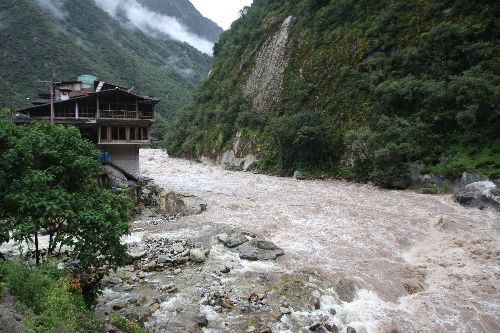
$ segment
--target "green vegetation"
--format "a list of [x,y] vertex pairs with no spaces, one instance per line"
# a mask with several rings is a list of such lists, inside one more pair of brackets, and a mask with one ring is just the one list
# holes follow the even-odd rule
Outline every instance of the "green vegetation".
[[136,321],[130,320],[127,319],[115,313],[110,313],[109,317],[115,326],[125,333],[147,333],[146,329],[139,325]]
[[154,96],[161,99],[158,109],[159,118],[155,130],[156,134],[164,132],[160,128],[175,116],[179,108],[190,100],[192,88],[208,73],[211,61],[210,57],[188,45],[170,40],[161,40],[149,37],[137,30],[128,29],[99,8],[90,0],[68,2],[62,7],[66,15],[63,19],[57,19],[54,15],[43,10],[32,0],[2,0],[0,4],[0,52],[2,56],[0,63],[0,107],[7,106],[14,109],[30,106],[30,100],[37,98],[37,93],[45,88],[38,81],[52,78],[53,69],[57,79],[75,79],[82,74],[93,74],[105,81],[128,87],[135,87],[135,92]]
[[10,123],[0,122],[0,219],[2,226],[0,241],[8,240],[10,231],[13,238],[33,245],[37,265],[42,261],[38,237],[41,232],[45,232],[49,237],[46,257],[50,259],[63,245],[72,247],[73,259],[78,260],[83,273],[101,272],[97,274],[85,274],[83,284],[83,294],[89,305],[94,301],[102,274],[108,270],[124,264],[127,260],[126,247],[120,243],[120,237],[127,233],[129,229],[128,220],[132,202],[128,196],[114,194],[109,190],[98,186],[97,177],[102,167],[97,159],[98,153],[91,143],[82,139],[77,128],[50,124],[44,122],[18,127]]
[[19,261],[10,261],[0,264],[0,273],[3,277],[3,281],[11,294],[15,296],[25,314],[25,318],[23,324],[25,332],[44,333],[51,333],[55,332],[68,333],[79,332],[83,333],[98,332],[104,332],[101,323],[85,305],[84,299],[80,293],[78,278],[63,270],[58,270],[52,263],[46,263],[40,266],[31,268]]
[[[427,170],[455,178],[466,170],[500,178],[499,142],[500,138],[500,69],[499,20],[500,4],[489,1],[445,0],[403,1],[307,0],[289,1],[256,0],[216,43],[212,74],[196,91],[193,103],[186,107],[167,132],[165,144],[170,154],[193,157],[203,155],[215,157],[231,146],[237,132],[241,130],[243,139],[253,142],[253,149],[260,159],[259,169],[288,175],[297,169],[313,174],[321,172],[356,180],[372,180],[382,186],[400,188],[408,186],[408,170],[413,163],[423,164]],[[257,51],[290,14],[296,18],[291,28],[287,50],[290,59],[285,74],[281,100],[264,112],[257,112],[241,93],[241,89],[253,68]]]
[[129,320],[114,313],[110,313],[106,318],[97,318],[86,305],[83,298],[80,277],[66,270],[57,269],[55,262],[49,261],[38,266],[30,267],[21,261],[7,261],[0,264],[0,275],[2,279],[0,283],[0,297],[4,285],[16,299],[24,315],[23,332],[44,333],[102,333],[106,332],[103,326],[105,320],[111,323],[125,333],[146,333],[145,329],[136,322]]

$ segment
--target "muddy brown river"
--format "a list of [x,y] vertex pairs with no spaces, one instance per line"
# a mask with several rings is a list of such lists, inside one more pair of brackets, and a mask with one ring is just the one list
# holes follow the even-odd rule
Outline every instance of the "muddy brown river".
[[[274,272],[297,272],[316,276],[330,293],[323,296],[322,302],[337,310],[335,320],[339,327],[347,323],[360,332],[500,332],[500,266],[499,213],[464,208],[453,201],[450,195],[426,195],[413,192],[384,190],[373,186],[332,180],[298,180],[251,173],[226,171],[217,166],[210,166],[193,161],[171,158],[163,151],[146,149],[140,152],[141,173],[168,190],[200,196],[208,203],[207,211],[199,215],[184,217],[168,225],[160,225],[146,229],[145,234],[194,239],[207,239],[223,231],[242,230],[253,232],[275,243],[286,252],[274,264]],[[334,286],[345,279],[354,285],[354,295],[348,299],[338,299]],[[273,331],[290,332],[282,325],[275,325]],[[267,271],[256,264],[245,269]],[[298,311],[291,315],[302,316],[302,312]]]

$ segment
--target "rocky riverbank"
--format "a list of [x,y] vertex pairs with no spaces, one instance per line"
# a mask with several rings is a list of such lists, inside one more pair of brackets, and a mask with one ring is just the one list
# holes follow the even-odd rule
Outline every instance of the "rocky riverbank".
[[[289,271],[273,260],[284,254],[282,249],[250,232],[238,231],[216,235],[203,244],[192,240],[184,239],[171,239],[164,236],[151,236],[144,230],[150,220],[162,221],[162,214],[154,215],[153,210],[147,209],[137,216],[134,223],[135,231],[126,241],[133,261],[104,280],[105,288],[97,309],[97,313],[108,313],[112,311],[144,323],[150,332],[300,332],[338,332],[344,329],[355,330],[336,317],[338,305],[344,299],[353,299],[355,290],[350,281],[339,281],[336,292],[329,284],[325,283],[314,273],[295,272]],[[171,220],[165,219],[163,223],[171,223]]]

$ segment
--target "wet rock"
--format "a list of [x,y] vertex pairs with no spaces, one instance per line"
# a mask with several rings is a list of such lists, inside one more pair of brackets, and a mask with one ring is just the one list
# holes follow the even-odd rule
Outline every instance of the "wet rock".
[[354,299],[356,292],[357,289],[355,284],[354,281],[350,280],[346,278],[341,277],[337,279],[336,283],[335,290],[341,301],[348,302],[352,302]]
[[500,191],[496,184],[490,181],[478,181],[480,182],[475,182],[468,185],[461,191],[460,191],[454,195],[455,200],[459,203],[464,206],[477,208],[482,209],[489,209],[493,210],[500,211]]
[[292,309],[288,307],[280,307],[280,310],[281,314],[286,315],[290,314],[292,313]]
[[185,250],[183,245],[180,243],[174,243],[172,247],[172,248],[174,251],[179,253],[184,251]]
[[209,322],[208,321],[207,317],[203,316],[199,316],[194,318],[194,323],[199,327],[204,328],[202,327],[207,327]]
[[127,306],[127,302],[120,300],[118,300],[111,302],[111,304],[110,304],[113,310],[120,310],[126,307]]
[[108,284],[115,285],[120,284],[122,282],[121,279],[115,276],[108,278]]
[[479,175],[472,173],[464,172],[461,179],[463,186],[467,186],[468,185],[476,182],[489,181],[489,178],[485,176]]
[[143,271],[148,271],[146,272],[154,271],[156,268],[157,264],[156,260],[154,260],[150,262],[143,267]]
[[253,239],[237,247],[236,251],[242,259],[253,260],[274,260],[279,256],[284,254],[284,251],[273,243],[268,241],[260,240]]
[[146,252],[148,251],[133,251],[135,252],[130,252],[129,254],[132,260],[138,260],[146,257],[148,253]]
[[227,274],[230,273],[231,270],[232,269],[226,266],[221,270],[221,273]]
[[190,250],[190,260],[197,263],[203,263],[206,259],[205,253],[203,250],[198,248],[195,248]]
[[159,309],[160,308],[160,304],[157,302],[152,303],[154,304],[149,305],[149,310],[153,312]]
[[207,205],[201,198],[194,196],[171,192],[165,193],[164,191],[160,196],[159,209],[160,213],[169,215],[174,216],[185,216],[199,214],[203,212],[207,209]]
[[356,330],[353,328],[349,326],[348,326],[346,330],[346,333],[356,333]]
[[321,327],[321,323],[316,323],[312,325],[309,328],[310,331],[316,331]]
[[173,284],[167,284],[169,285],[162,286],[161,289],[163,291],[169,293],[174,293],[178,292],[178,288]]
[[229,234],[225,234],[225,233],[218,236],[218,239],[226,246],[230,248],[233,248],[238,246],[248,241],[248,239],[243,233],[237,232],[235,233]]
[[170,263],[174,261],[173,260],[171,257],[164,255],[160,255],[159,257],[158,255],[157,262],[160,264]]
[[143,279],[147,276],[146,275],[143,271],[141,271],[137,273],[137,277],[141,279]]

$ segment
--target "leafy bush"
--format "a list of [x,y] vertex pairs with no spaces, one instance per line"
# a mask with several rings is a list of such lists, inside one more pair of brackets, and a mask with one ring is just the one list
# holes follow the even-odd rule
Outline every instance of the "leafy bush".
[[5,284],[9,290],[24,307],[26,311],[25,330],[29,332],[44,333],[60,332],[64,333],[77,332],[85,333],[96,332],[102,332],[101,324],[87,308],[80,292],[71,287],[71,281],[66,278],[67,271],[57,269],[54,264],[48,263],[31,268],[20,261],[11,261],[0,264],[0,272],[4,278]]
[[139,325],[136,321],[130,320],[115,313],[110,313],[109,316],[110,319],[113,323],[115,325],[121,330],[125,333],[146,333],[147,331],[146,329]]

